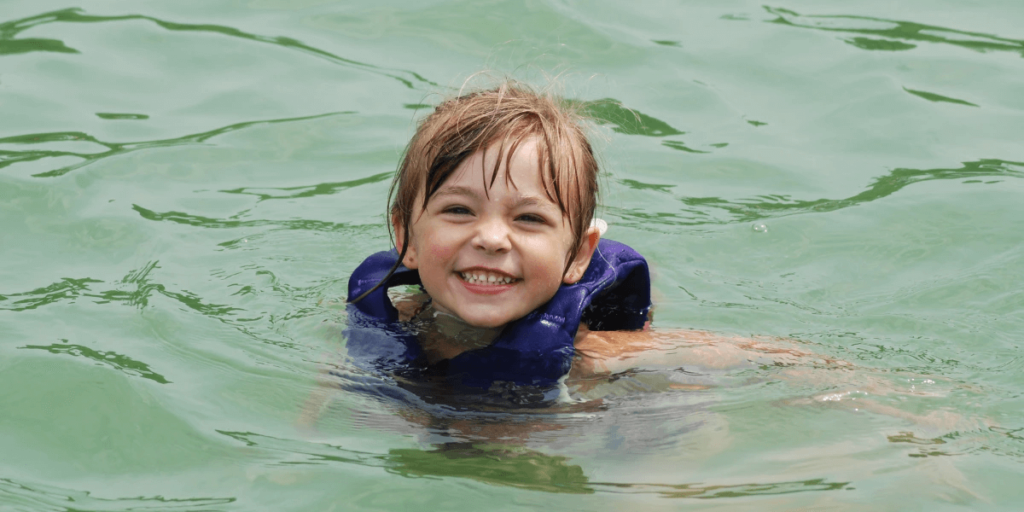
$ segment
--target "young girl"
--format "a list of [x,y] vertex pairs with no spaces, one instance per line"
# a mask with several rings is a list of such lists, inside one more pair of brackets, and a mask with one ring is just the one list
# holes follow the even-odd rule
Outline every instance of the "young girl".
[[[369,256],[350,276],[346,350],[356,366],[400,377],[403,386],[434,382],[500,392],[501,397],[532,403],[561,395],[566,376],[574,379],[576,392],[599,384],[604,376],[638,368],[677,368],[687,365],[709,368],[733,368],[762,363],[785,369],[777,377],[809,383],[820,380],[831,393],[814,399],[906,417],[922,423],[947,420],[910,415],[870,400],[841,400],[835,390],[845,386],[875,395],[903,394],[884,378],[830,370],[851,368],[848,363],[818,356],[777,338],[767,342],[718,336],[698,331],[651,331],[648,322],[651,305],[648,267],[644,258],[623,244],[601,239],[600,223],[592,222],[596,203],[598,166],[573,106],[509,82],[497,88],[463,95],[445,101],[423,120],[409,145],[392,187],[390,217],[396,249]],[[405,285],[419,285],[424,293],[392,300],[387,289]],[[674,389],[703,386],[669,384]]]
[[[390,216],[396,250],[371,255],[352,275],[349,282],[349,355],[358,362],[379,368],[438,375],[464,385],[487,388],[498,382],[551,386],[575,369],[577,373],[593,370],[596,361],[612,358],[644,345],[646,336],[631,334],[645,329],[651,305],[648,267],[642,256],[623,244],[601,239],[600,227],[593,220],[598,190],[598,165],[572,105],[507,82],[494,89],[461,95],[442,103],[423,120],[408,147],[392,187]],[[411,284],[420,285],[426,296],[392,303],[386,289]]]

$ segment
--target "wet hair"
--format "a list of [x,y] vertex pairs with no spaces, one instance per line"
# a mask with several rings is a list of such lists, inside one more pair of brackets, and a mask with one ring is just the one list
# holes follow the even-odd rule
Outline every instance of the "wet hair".
[[[558,206],[570,225],[573,236],[572,248],[567,256],[565,273],[581,247],[584,235],[592,220],[597,203],[598,181],[598,165],[593,150],[581,125],[580,105],[547,93],[539,93],[518,82],[506,81],[492,89],[464,92],[441,103],[419,125],[406,150],[389,192],[390,220],[405,229],[398,261],[381,283],[352,301],[356,302],[386,282],[402,262],[408,248],[413,221],[412,217],[416,200],[423,191],[421,209],[425,210],[430,200],[461,163],[477,151],[497,150],[499,157],[490,169],[483,163],[480,169],[488,189],[495,184],[503,159],[507,170],[515,153],[526,142],[536,139],[539,171],[548,198]],[[507,171],[504,176],[506,183],[515,186]],[[394,242],[394,235],[389,222],[389,232]]]

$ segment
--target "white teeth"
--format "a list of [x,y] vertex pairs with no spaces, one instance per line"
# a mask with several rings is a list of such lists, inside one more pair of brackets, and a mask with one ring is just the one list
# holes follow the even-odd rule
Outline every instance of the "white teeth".
[[466,282],[473,284],[509,284],[515,281],[515,278],[482,272],[477,272],[471,273],[465,272],[461,272],[460,275]]

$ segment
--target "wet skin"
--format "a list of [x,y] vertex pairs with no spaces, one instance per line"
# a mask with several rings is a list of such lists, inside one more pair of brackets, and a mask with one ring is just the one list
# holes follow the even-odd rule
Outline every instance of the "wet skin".
[[[426,208],[422,208],[422,191],[416,202],[407,253],[403,262],[407,267],[418,270],[423,285],[437,311],[457,317],[471,326],[483,328],[501,327],[528,314],[552,298],[562,283],[575,283],[586,270],[600,235],[594,227],[584,237],[583,246],[563,274],[572,247],[573,235],[567,218],[546,191],[539,169],[536,140],[529,140],[520,146],[506,169],[504,154],[498,173],[490,187],[485,181],[499,156],[497,149],[478,151],[462,162],[431,199]],[[396,239],[403,240],[404,226],[395,225]]]

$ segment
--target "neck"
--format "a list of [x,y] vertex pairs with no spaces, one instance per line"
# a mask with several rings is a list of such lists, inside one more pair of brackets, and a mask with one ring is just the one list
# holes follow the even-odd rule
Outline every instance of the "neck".
[[421,345],[430,363],[452,358],[464,352],[485,347],[491,344],[500,334],[503,327],[488,328],[472,326],[456,316],[438,311],[430,304],[415,316],[421,326],[419,337]]

